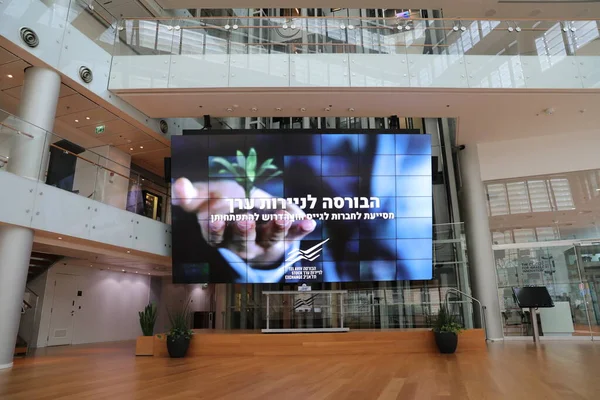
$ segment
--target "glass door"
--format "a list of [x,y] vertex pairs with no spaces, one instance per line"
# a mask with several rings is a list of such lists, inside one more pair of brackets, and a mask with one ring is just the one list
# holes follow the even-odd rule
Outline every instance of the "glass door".
[[587,287],[583,281],[577,248],[571,245],[563,246],[541,247],[534,245],[530,247],[518,247],[508,246],[501,250],[499,245],[494,249],[501,314],[505,337],[516,336],[533,336],[530,311],[518,307],[513,297],[512,288],[527,286],[546,286],[555,304],[554,308],[537,310],[539,332],[541,336],[556,336],[571,337],[591,335],[587,300],[583,288]]

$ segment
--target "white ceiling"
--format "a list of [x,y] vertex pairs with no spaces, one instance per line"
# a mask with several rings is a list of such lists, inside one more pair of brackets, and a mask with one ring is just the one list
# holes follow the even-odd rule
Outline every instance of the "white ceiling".
[[[163,159],[171,154],[169,145],[157,140],[150,134],[138,129],[128,122],[107,110],[66,85],[62,84],[54,129],[54,133],[85,148],[91,148],[111,144],[132,155],[132,162],[158,175],[163,176]],[[20,99],[25,69],[29,64],[6,50],[0,47],[0,108],[16,116]],[[105,125],[105,133],[98,135],[94,134],[97,125]]]
[[213,8],[217,9],[234,8],[293,8],[297,7],[308,8],[332,8],[341,7],[354,9],[367,8],[382,8],[395,9],[399,7],[407,9],[442,9],[446,18],[457,17],[464,17],[525,18],[529,17],[540,18],[555,18],[566,19],[571,18],[600,17],[600,3],[595,0],[588,1],[558,0],[514,0],[503,2],[495,0],[405,0],[401,2],[393,0],[326,0],[214,0],[156,0],[164,9],[203,8]]
[[[459,121],[458,141],[463,144],[515,139],[530,136],[539,136],[591,130],[600,133],[598,118],[600,111],[600,92],[595,90],[583,91],[566,91],[482,90],[374,89],[295,89],[288,88],[263,90],[223,90],[146,92],[142,93],[119,93],[120,97],[151,117],[200,117],[206,114],[216,117],[257,116],[320,116],[343,117],[368,117],[398,115],[402,117],[457,117]],[[543,110],[554,107],[554,114],[546,115]],[[324,110],[331,105],[331,111]],[[257,108],[256,113],[250,110]]]
[[81,239],[57,235],[49,232],[35,231],[33,250],[35,252],[58,255],[69,258],[69,264],[85,267],[116,270],[135,273],[135,272],[154,275],[169,275],[171,271],[171,258],[132,251],[93,242],[85,241]]

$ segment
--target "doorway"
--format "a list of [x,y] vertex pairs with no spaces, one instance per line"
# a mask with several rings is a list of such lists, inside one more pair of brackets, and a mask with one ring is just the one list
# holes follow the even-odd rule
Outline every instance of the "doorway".
[[54,278],[52,303],[49,327],[47,341],[47,346],[54,346],[69,345],[72,343],[74,323],[75,307],[77,292],[77,275],[56,274]]

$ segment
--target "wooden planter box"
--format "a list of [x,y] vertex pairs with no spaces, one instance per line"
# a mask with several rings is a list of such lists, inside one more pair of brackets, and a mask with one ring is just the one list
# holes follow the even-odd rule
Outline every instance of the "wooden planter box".
[[136,341],[136,351],[135,356],[154,356],[154,336],[139,336]]

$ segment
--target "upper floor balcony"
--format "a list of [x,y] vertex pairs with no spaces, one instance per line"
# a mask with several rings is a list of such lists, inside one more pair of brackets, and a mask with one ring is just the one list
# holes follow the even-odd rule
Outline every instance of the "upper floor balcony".
[[227,17],[206,19],[127,19],[119,21],[108,88],[118,94],[148,89],[277,88],[379,88],[518,89],[558,89],[567,90],[600,88],[600,25],[598,20],[550,21],[546,20],[473,20],[381,18],[261,17]]
[[[108,145],[87,149],[81,147],[57,135],[0,110],[0,190],[2,194],[0,202],[0,223],[28,227],[40,234],[65,242],[74,240],[79,244],[105,249],[115,248],[126,257],[137,255],[138,259],[152,260],[159,263],[170,263],[171,248],[170,197],[165,184],[152,177],[138,173],[132,168],[130,155],[117,147]],[[44,150],[40,153],[23,151],[33,141],[44,141]]]

